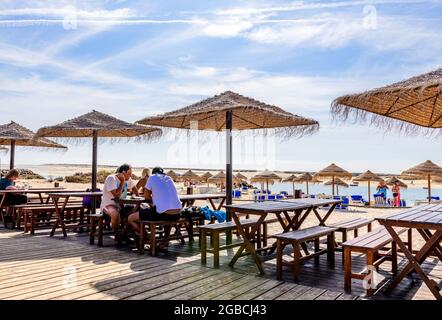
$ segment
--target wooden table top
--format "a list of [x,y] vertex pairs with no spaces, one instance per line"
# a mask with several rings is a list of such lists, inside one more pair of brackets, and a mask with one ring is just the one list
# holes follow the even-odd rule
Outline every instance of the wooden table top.
[[226,194],[225,193],[221,193],[219,194],[197,194],[183,195],[179,195],[180,200],[196,200],[215,199],[219,199],[226,198]]
[[295,203],[287,201],[267,201],[263,202],[256,202],[237,204],[223,206],[228,209],[232,209],[237,212],[251,212],[268,213],[286,211],[291,211],[301,209],[305,209],[313,207],[313,204],[303,203]]
[[285,202],[298,203],[310,204],[315,207],[327,205],[338,204],[342,202],[341,200],[329,199],[325,199],[307,198],[300,198],[296,199],[285,199],[281,200],[281,199],[275,201]]
[[62,198],[65,197],[88,197],[86,196],[93,197],[97,197],[102,196],[102,192],[100,191],[93,192],[79,191],[72,191],[74,192],[70,192],[48,193],[49,196],[54,197]]
[[30,194],[33,193],[48,193],[65,192],[65,189],[63,188],[31,188],[27,189],[16,189],[10,190],[12,189],[6,190],[0,190],[0,194],[28,193]]
[[425,205],[422,205],[393,214],[383,217],[375,218],[382,224],[386,224],[396,226],[408,227],[413,228],[424,228],[431,229],[442,230],[442,204],[429,204]]

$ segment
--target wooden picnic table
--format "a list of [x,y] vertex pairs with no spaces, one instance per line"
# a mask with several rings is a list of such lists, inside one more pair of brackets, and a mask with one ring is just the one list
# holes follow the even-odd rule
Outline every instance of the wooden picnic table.
[[[1,199],[0,202],[0,208],[3,208],[4,202],[5,201],[8,194],[37,194],[39,197],[40,201],[43,205],[44,201],[42,194],[45,194],[49,192],[53,193],[58,192],[64,192],[64,188],[62,187],[54,187],[52,188],[36,188],[20,189],[16,189],[0,190]],[[46,203],[50,200],[47,198]]]
[[[60,226],[62,230],[64,237],[67,237],[66,228],[65,224],[63,221],[63,214],[70,198],[73,197],[80,197],[78,198],[90,197],[97,198],[103,196],[101,191],[92,192],[80,191],[74,191],[72,192],[52,192],[47,195],[53,200],[57,217],[56,223],[52,229],[50,234],[51,238],[54,234],[58,226]],[[61,206],[59,206],[59,200],[64,199]]]
[[[264,271],[261,260],[258,256],[253,244],[252,240],[269,213],[275,215],[281,225],[283,232],[287,232],[291,230],[298,230],[309,214],[313,211],[319,221],[319,225],[324,225],[326,221],[338,203],[342,203],[340,200],[318,199],[307,199],[300,199],[246,203],[242,204],[226,205],[228,219],[233,219],[237,227],[238,232],[242,237],[244,241],[228,265],[233,267],[237,260],[241,257],[244,250],[247,250],[251,255],[261,274],[264,274]],[[240,222],[238,214],[259,215],[258,220],[248,233],[246,229],[251,227],[243,227]],[[318,208],[327,205],[331,206],[323,218],[317,211]],[[268,248],[262,248],[259,250],[264,250],[268,249],[275,250],[275,244]],[[288,212],[295,213],[291,216]]]
[[[205,200],[209,202],[214,210],[220,210],[220,209],[224,203],[226,198],[226,194],[193,194],[191,195],[179,195],[179,197],[183,207],[186,206],[193,205],[196,200]],[[114,198],[113,200],[117,203],[123,205],[134,205],[133,213],[139,210],[141,204],[146,202],[145,197],[137,196],[133,197],[129,196],[125,198]],[[221,199],[220,204],[216,207],[215,203],[212,201],[216,199]]]
[[[425,273],[421,266],[424,261],[432,254],[436,255],[442,262],[442,248],[440,244],[442,237],[442,204],[427,204],[403,211],[399,213],[380,218],[377,218],[378,222],[385,227],[399,247],[404,253],[409,262],[400,273],[390,284],[384,293],[389,293],[411,272],[415,271],[428,287],[436,299],[442,300],[439,284],[429,278]],[[425,241],[425,243],[413,257],[413,252],[407,247],[399,236],[397,231],[393,227],[416,229]]]

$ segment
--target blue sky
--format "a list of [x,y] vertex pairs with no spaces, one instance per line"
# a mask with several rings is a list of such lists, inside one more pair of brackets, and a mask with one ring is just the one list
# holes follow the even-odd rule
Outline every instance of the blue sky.
[[[344,1],[105,1],[16,1],[2,0],[0,4],[0,79],[1,123],[16,121],[33,130],[68,119],[95,109],[130,121],[182,107],[223,91],[230,90],[279,106],[293,113],[320,121],[320,131],[313,136],[285,141],[269,140],[268,159],[247,158],[249,141],[237,137],[234,149],[234,166],[238,169],[318,170],[332,162],[352,171],[399,172],[428,158],[442,165],[438,150],[442,145],[441,141],[423,137],[404,137],[394,132],[386,133],[367,125],[340,124],[332,123],[329,110],[331,101],[339,95],[356,92],[380,86],[441,67],[442,63],[442,1]],[[167,136],[155,143],[139,144],[134,142],[100,145],[99,164],[116,164],[126,161],[138,166],[158,165],[221,168],[224,161],[223,135],[210,135],[185,152],[173,136]],[[17,164],[64,163],[90,163],[90,146],[87,142],[81,145],[69,144],[69,151],[62,153],[22,150],[17,152]],[[209,154],[204,149],[209,146],[216,146]],[[7,162],[7,155],[2,155],[2,163]],[[195,162],[195,149],[200,158]]]

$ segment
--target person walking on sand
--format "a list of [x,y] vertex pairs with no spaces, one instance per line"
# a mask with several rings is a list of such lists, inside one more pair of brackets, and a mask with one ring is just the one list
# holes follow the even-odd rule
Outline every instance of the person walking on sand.
[[395,182],[392,188],[393,198],[394,198],[393,202],[393,206],[396,207],[400,207],[401,200],[400,199],[400,187],[399,182]]

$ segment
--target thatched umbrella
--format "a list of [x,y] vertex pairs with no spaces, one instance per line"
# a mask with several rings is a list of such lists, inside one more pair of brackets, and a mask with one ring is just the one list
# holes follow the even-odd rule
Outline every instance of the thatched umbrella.
[[417,177],[418,178],[422,178],[427,179],[428,185],[428,200],[430,203],[431,199],[431,177],[433,176],[437,176],[441,177],[442,175],[442,167],[439,166],[435,164],[429,160],[428,160],[424,162],[401,173],[404,175],[413,175]]
[[324,183],[324,185],[329,186],[329,185],[336,186],[337,195],[339,195],[339,190],[338,186],[348,187],[349,185],[345,182],[342,180],[338,178],[334,178],[334,179],[328,181]]
[[[332,104],[331,110],[335,117],[345,120],[352,114],[356,120],[368,121],[373,124],[389,129],[395,127],[408,133],[420,131],[425,128],[442,128],[442,68],[435,71],[413,77],[406,80],[379,88],[356,94],[342,96],[334,100]],[[368,113],[372,113],[369,120]]]
[[297,181],[298,177],[295,175],[293,174],[289,176],[282,180],[282,182],[290,182],[292,183],[293,193],[293,197],[295,197],[295,182]]
[[312,175],[308,173],[304,173],[297,177],[296,182],[301,182],[299,183],[305,182],[306,184],[306,194],[309,194],[309,188],[308,190],[309,184],[309,182],[315,183],[317,181],[315,180],[314,180]]
[[208,183],[223,184],[226,182],[226,173],[225,175],[224,171],[220,171],[220,172],[207,179],[207,181]]
[[179,176],[185,181],[186,180],[187,180],[191,182],[196,183],[201,181],[201,177],[195,173],[191,170],[189,170]]
[[230,205],[232,202],[232,186],[233,182],[232,165],[232,130],[243,130],[270,129],[276,133],[287,136],[300,135],[314,132],[318,129],[319,125],[317,121],[301,117],[285,111],[278,107],[257,101],[230,91],[227,91],[223,93],[181,109],[163,114],[158,116],[149,117],[139,121],[137,123],[152,125],[184,129],[191,129],[191,123],[198,122],[198,130],[212,130],[219,131],[226,130],[226,157],[227,155],[226,168],[227,180],[226,187],[226,204]]
[[247,181],[248,179],[247,177],[239,172],[235,175],[236,178],[242,181]]
[[15,165],[15,146],[33,147],[54,148],[62,149],[66,149],[66,147],[50,140],[44,138],[34,139],[35,133],[28,129],[12,121],[10,123],[0,126],[0,145],[10,145],[10,169],[13,169]]
[[399,183],[399,186],[402,188],[408,188],[408,185],[403,182],[396,177],[394,176],[386,180],[386,184],[389,185],[394,185],[395,183]]
[[267,187],[266,194],[266,198],[268,195],[269,185],[269,181],[272,185],[275,181],[279,182],[283,179],[277,175],[273,172],[269,171],[267,169],[261,172],[260,172],[251,178],[251,182],[262,183],[266,183],[266,189]]
[[92,138],[93,145],[92,156],[92,191],[96,191],[97,177],[97,152],[98,138],[126,138],[141,137],[146,139],[150,139],[158,136],[162,133],[160,129],[144,126],[129,123],[103,113],[93,110],[93,111],[73,119],[68,120],[57,125],[44,127],[38,130],[35,137],[76,138]]
[[332,164],[323,169],[318,172],[313,176],[314,178],[325,177],[331,177],[332,193],[334,196],[334,182],[336,177],[340,177],[346,179],[351,179],[353,175],[349,172],[332,163]]
[[365,180],[368,184],[368,203],[370,203],[371,196],[370,191],[370,182],[373,181],[383,181],[383,179],[369,170],[364,173],[360,175],[353,179],[355,181],[361,182],[365,182]]
[[165,174],[168,176],[175,182],[177,182],[180,176],[180,175],[173,171],[174,170],[170,170]]
[[210,172],[205,172],[204,174],[199,177],[201,177],[201,181],[203,182],[207,182],[208,179],[213,176]]

